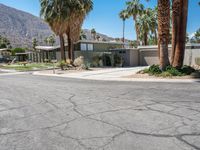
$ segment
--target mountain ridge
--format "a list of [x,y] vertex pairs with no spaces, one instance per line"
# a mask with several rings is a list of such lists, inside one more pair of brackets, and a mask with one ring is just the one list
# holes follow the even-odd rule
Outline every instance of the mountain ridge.
[[[45,45],[44,40],[46,37],[52,35],[53,33],[47,23],[45,22],[40,18],[30,13],[7,6],[1,3],[0,4],[0,35],[5,37],[8,38],[13,48],[14,47],[27,47],[31,48],[32,46],[32,39],[35,38],[38,40],[38,45]],[[93,35],[91,34],[91,30],[87,29],[82,30],[87,37],[87,40],[93,40]],[[95,34],[98,35],[104,40],[107,41],[111,41],[116,39],[100,33]],[[59,44],[58,39],[56,41],[56,45]]]

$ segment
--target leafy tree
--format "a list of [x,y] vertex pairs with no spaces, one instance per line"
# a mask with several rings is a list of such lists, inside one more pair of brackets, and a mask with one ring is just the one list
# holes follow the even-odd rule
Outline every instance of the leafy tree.
[[16,53],[23,53],[27,50],[24,48],[15,48],[11,50],[12,56],[15,56]]

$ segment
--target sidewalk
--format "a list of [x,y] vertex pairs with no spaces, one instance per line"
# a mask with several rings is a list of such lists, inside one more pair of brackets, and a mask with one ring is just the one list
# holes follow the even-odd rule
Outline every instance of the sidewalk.
[[181,82],[185,83],[196,82],[200,82],[200,80],[198,79],[166,79],[148,78],[125,78],[125,76],[129,76],[135,74],[139,71],[147,67],[132,67],[130,68],[103,68],[99,70],[89,71],[78,71],[66,72],[62,74],[53,74],[53,71],[42,71],[34,72],[33,75],[49,76],[60,77],[73,78],[82,79],[93,80],[112,81],[129,81],[148,82]]

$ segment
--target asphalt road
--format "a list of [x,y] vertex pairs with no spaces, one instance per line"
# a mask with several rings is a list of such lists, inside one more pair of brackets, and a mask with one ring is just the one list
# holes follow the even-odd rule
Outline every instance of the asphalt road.
[[0,76],[0,150],[200,150],[200,83],[153,83],[131,82],[119,82],[97,81],[82,80],[52,77],[25,75],[11,75],[7,76]]

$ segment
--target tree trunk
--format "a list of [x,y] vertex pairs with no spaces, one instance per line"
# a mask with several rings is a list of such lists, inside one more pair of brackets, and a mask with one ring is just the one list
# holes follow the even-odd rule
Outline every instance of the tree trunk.
[[158,0],[158,51],[160,63],[160,66],[161,70],[165,70],[166,68],[170,63],[169,64],[168,49],[169,36],[170,22],[170,0]]
[[173,67],[180,68],[183,66],[184,56],[185,52],[186,34],[187,25],[188,7],[188,0],[173,0],[173,14],[172,18],[173,24],[172,41],[172,52],[171,63]]
[[[123,20],[123,45],[125,42],[125,20]],[[123,46],[124,48],[124,45]]]
[[155,45],[159,44],[158,43],[157,32],[156,29],[154,33],[155,39]]
[[137,24],[136,21],[137,16],[135,15],[134,14],[133,19],[135,23],[135,29],[136,35],[137,43],[138,45],[140,40],[139,39],[139,29]]
[[146,31],[144,34],[144,45],[147,46],[148,44],[148,33]]
[[67,33],[68,45],[68,57],[70,60],[74,60],[74,58],[73,55],[74,57],[73,52],[73,40],[72,42],[70,31]]
[[63,35],[59,35],[60,41],[60,46],[61,56],[61,60],[62,60],[66,61],[65,52],[65,48],[64,39]]

